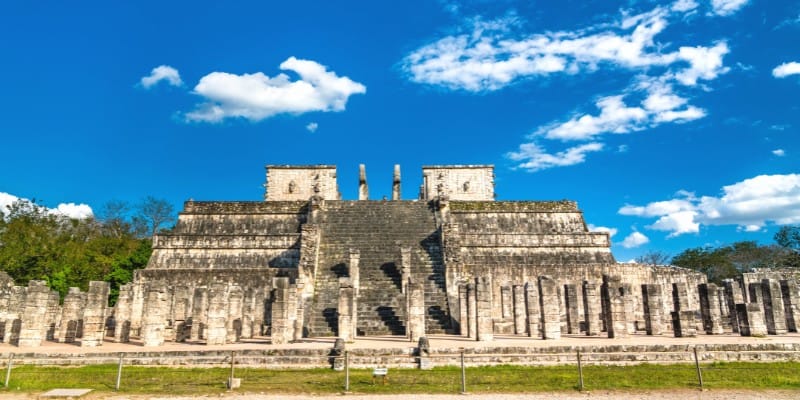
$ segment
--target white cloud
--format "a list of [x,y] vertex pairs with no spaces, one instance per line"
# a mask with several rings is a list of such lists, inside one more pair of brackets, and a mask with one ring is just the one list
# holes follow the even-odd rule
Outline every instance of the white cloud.
[[743,7],[749,3],[749,0],[711,0],[711,4],[714,14],[722,16],[727,16],[733,14]]
[[678,12],[684,12],[691,11],[697,8],[700,5],[696,1],[692,0],[677,0],[671,5],[670,10]]
[[310,123],[306,125],[306,128],[309,132],[314,133],[318,128],[318,123],[314,122],[310,122]]
[[626,248],[635,248],[645,244],[650,241],[648,237],[638,231],[634,231],[624,239],[621,243],[622,246]]
[[777,150],[773,150],[772,153],[773,154],[779,157],[781,157],[785,156],[785,151],[782,149],[775,149]]
[[681,83],[688,86],[692,86],[696,85],[699,79],[708,80],[712,80],[729,71],[730,69],[724,66],[722,59],[730,50],[725,42],[720,42],[712,47],[697,46],[695,47],[680,47],[677,56],[677,58],[688,63],[690,67],[680,71],[675,74],[675,78]]
[[693,193],[683,192],[678,193],[676,198],[670,200],[653,202],[643,206],[626,205],[619,210],[620,214],[650,218],[657,217],[656,221],[647,228],[670,232],[670,236],[676,236],[687,233],[698,233],[701,225],[736,225],[741,229],[747,231],[758,231],[770,222],[781,225],[800,223],[800,174],[788,174],[786,175],[760,175],[722,188],[722,195],[718,197],[710,196],[696,197]]
[[602,143],[589,143],[570,148],[555,154],[549,154],[540,146],[535,143],[527,143],[520,145],[519,151],[508,153],[506,156],[512,160],[521,162],[517,167],[533,172],[550,168],[564,166],[579,164],[584,162],[586,153],[601,151],[604,146]]
[[[48,212],[52,214],[65,216],[70,218],[79,219],[83,219],[93,217],[93,212],[90,206],[84,204],[66,203],[62,203],[53,208],[48,208]],[[8,193],[0,192],[0,212],[1,212],[7,215],[10,209],[9,207],[15,202],[19,200],[26,200],[10,194]]]
[[618,229],[614,228],[607,227],[601,226],[596,226],[592,224],[588,224],[587,227],[590,232],[605,232],[609,234],[609,237],[613,237],[618,231]]
[[787,62],[775,67],[772,71],[772,75],[776,78],[783,78],[791,75],[800,74],[800,63],[796,62]]
[[218,122],[226,118],[245,118],[252,121],[259,121],[281,113],[298,114],[316,111],[343,111],[350,95],[367,93],[365,86],[346,77],[340,77],[317,62],[290,57],[280,65],[280,70],[296,72],[300,79],[292,81],[288,75],[282,73],[272,78],[260,72],[240,75],[223,72],[213,72],[203,77],[194,88],[194,93],[204,97],[206,101],[198,106],[195,110],[184,114],[188,121]]
[[183,83],[180,77],[178,70],[168,65],[162,65],[152,69],[150,75],[141,78],[140,83],[144,88],[148,89],[160,82],[165,81],[172,86],[181,86]]

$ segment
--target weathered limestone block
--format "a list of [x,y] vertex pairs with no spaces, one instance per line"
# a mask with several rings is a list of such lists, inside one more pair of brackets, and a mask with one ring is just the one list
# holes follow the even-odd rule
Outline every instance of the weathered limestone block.
[[424,282],[416,281],[412,281],[408,282],[408,292],[407,296],[408,300],[408,306],[407,310],[408,314],[408,323],[407,327],[409,334],[410,341],[414,342],[418,341],[425,336],[425,315]]
[[22,322],[22,315],[25,311],[27,292],[26,288],[21,286],[12,286],[9,292],[8,309],[3,322],[3,342],[17,345],[19,341]]
[[477,307],[476,284],[470,282],[467,286],[467,302],[468,308],[467,312],[468,318],[467,322],[468,334],[467,336],[470,338],[477,339],[477,318],[478,314]]
[[235,343],[239,341],[241,337],[242,327],[242,313],[244,292],[241,287],[237,285],[230,285],[228,293],[228,314],[226,322],[226,328],[227,334],[226,339],[226,343]]
[[430,356],[430,343],[427,337],[424,336],[419,338],[417,350],[417,354],[419,358],[419,370],[429,370],[433,368]]
[[586,332],[587,336],[598,336],[601,331],[601,320],[602,308],[600,291],[600,287],[595,283],[584,281],[582,289],[583,291],[584,314],[586,319]]
[[767,331],[766,326],[762,312],[758,303],[748,303],[744,304],[740,303],[736,304],[737,316],[739,323],[739,332],[741,336],[767,336]]
[[722,317],[720,307],[720,290],[715,284],[702,284],[698,286],[700,297],[701,313],[703,320],[703,327],[706,333],[717,335],[724,333],[722,323]]
[[[356,325],[354,320],[357,309],[355,289],[351,279],[348,277],[339,277],[339,292],[338,315],[338,331],[339,337],[347,343],[354,342],[356,335]],[[275,312],[274,303],[273,305],[273,325],[275,322],[274,318]]]
[[527,331],[527,314],[525,302],[525,289],[524,285],[514,285],[512,288],[513,291],[514,319],[515,334],[520,335],[524,335]]
[[694,311],[674,311],[672,314],[673,329],[675,337],[696,337],[697,325]]
[[787,324],[787,330],[791,332],[798,332],[800,328],[800,291],[796,279],[780,280],[781,290],[783,298],[785,313]]
[[539,276],[539,289],[541,300],[540,304],[542,315],[542,330],[544,339],[559,339],[561,335],[559,301],[557,282],[548,276]]
[[272,344],[283,344],[288,343],[292,340],[294,335],[293,331],[294,327],[290,314],[293,308],[291,294],[292,289],[288,277],[275,277],[273,281],[272,307],[271,311],[272,319],[272,329],[271,334]]
[[609,338],[628,338],[627,318],[624,295],[624,288],[619,277],[615,277],[603,276],[604,282],[601,288],[603,307],[603,314],[607,322],[605,322],[607,334]]
[[492,304],[492,290],[490,277],[480,277],[476,279],[476,310],[477,314],[476,319],[476,339],[479,341],[493,341],[493,335]]
[[763,279],[762,282],[763,307],[766,325],[768,334],[778,335],[787,333],[785,312],[781,290],[779,281],[772,279]]
[[130,324],[132,297],[132,284],[130,283],[120,286],[118,297],[114,312],[115,324],[114,338],[113,341],[119,343],[125,343],[129,342],[130,336]]
[[208,289],[204,287],[196,287],[193,294],[190,340],[197,341],[207,337],[207,319],[209,307],[209,302]]
[[62,310],[62,315],[58,332],[56,337],[59,342],[66,343],[74,343],[78,333],[79,325],[82,324],[83,312],[86,300],[86,294],[81,292],[79,288],[71,287],[64,299]]
[[204,330],[206,335],[206,345],[223,345],[226,343],[227,335],[226,323],[228,310],[226,298],[227,296],[227,284],[221,283],[213,283],[208,292],[208,306],[206,318],[206,326]]
[[141,338],[144,347],[155,347],[163,345],[165,340],[165,332],[167,325],[167,319],[170,311],[169,306],[168,295],[166,286],[162,284],[153,284],[148,286],[145,296],[141,332]]
[[564,295],[566,311],[566,319],[567,333],[572,334],[580,334],[580,323],[581,317],[579,312],[580,308],[578,304],[577,286],[573,284],[564,284]]
[[528,327],[527,330],[529,337],[538,338],[542,339],[541,321],[542,317],[540,305],[540,299],[538,287],[538,283],[533,283],[529,282],[525,284],[526,307]]
[[642,286],[645,327],[647,335],[661,335],[664,329],[663,324],[663,317],[662,313],[663,305],[663,300],[661,288],[661,285],[655,284],[646,284]]
[[21,325],[18,342],[19,347],[39,347],[44,339],[47,309],[50,296],[50,290],[47,286],[45,281],[39,281],[31,280],[27,288],[24,309],[20,316],[21,321]]
[[730,322],[732,332],[737,333],[739,332],[738,312],[737,314],[736,304],[741,304],[745,303],[741,288],[736,281],[729,279],[724,279],[723,283],[725,299],[725,304],[728,306]]

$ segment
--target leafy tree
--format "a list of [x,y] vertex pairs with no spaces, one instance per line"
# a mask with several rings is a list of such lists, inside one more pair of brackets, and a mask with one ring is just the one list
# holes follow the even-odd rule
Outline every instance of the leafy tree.
[[704,273],[708,276],[709,281],[719,283],[724,279],[729,278],[733,278],[739,274],[733,264],[728,258],[728,252],[724,249],[704,247],[698,247],[685,250],[672,258],[671,263],[674,265]]
[[151,237],[157,233],[163,228],[175,222],[175,213],[174,208],[170,203],[163,199],[158,199],[151,196],[146,196],[136,207],[136,214],[133,218],[133,222],[134,228],[140,237]]

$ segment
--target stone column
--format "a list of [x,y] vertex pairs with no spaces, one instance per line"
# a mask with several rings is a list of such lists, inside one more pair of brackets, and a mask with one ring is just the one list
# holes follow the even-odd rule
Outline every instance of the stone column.
[[663,324],[663,317],[662,313],[663,305],[661,289],[661,286],[657,284],[646,284],[642,286],[645,326],[647,335],[661,335],[664,329]]
[[198,287],[194,289],[192,307],[192,319],[190,335],[190,340],[197,341],[206,337],[207,333],[207,314],[209,307],[209,299],[207,287]]
[[243,308],[242,327],[241,338],[253,338],[255,303],[255,289],[251,287],[246,290],[243,299]]
[[468,337],[473,339],[477,339],[477,305],[476,286],[474,283],[470,283],[466,285],[467,287],[467,313],[468,317],[467,324]]
[[487,277],[480,277],[476,279],[476,313],[477,311],[476,322],[477,326],[476,337],[477,341],[493,341],[493,335],[492,304],[491,280]]
[[600,289],[597,284],[584,281],[582,289],[583,291],[583,304],[586,322],[586,332],[587,336],[598,336],[601,331],[601,313],[602,313]]
[[167,318],[170,312],[169,307],[168,295],[166,286],[162,284],[152,284],[148,286],[145,296],[141,332],[141,338],[144,347],[156,347],[164,344]]
[[762,279],[763,307],[768,334],[778,335],[787,333],[785,312],[779,281],[772,279]]
[[556,282],[550,276],[540,276],[539,281],[540,305],[542,316],[542,330],[544,339],[558,339],[561,337],[560,316],[558,290]]
[[542,313],[541,315],[540,299],[538,287],[538,283],[527,282],[525,285],[526,314],[528,325],[527,330],[529,338],[530,337],[542,339],[541,323]]
[[230,285],[228,293],[228,315],[226,321],[226,343],[237,343],[241,337],[242,325],[242,310],[244,293],[240,286],[236,285]]
[[358,315],[357,302],[360,295],[360,253],[358,249],[349,249],[349,256],[348,273],[353,290],[353,311],[351,314],[351,321],[353,332],[353,340],[355,339],[357,331],[356,331],[358,324]]
[[105,335],[105,328],[108,304],[108,298],[110,290],[110,285],[108,282],[90,281],[87,294],[86,307],[83,313],[83,336],[81,343],[81,347],[94,347],[102,345]]
[[672,284],[673,290],[673,306],[675,311],[689,311],[689,302],[688,288],[686,283],[681,282],[677,282]]
[[[144,306],[144,300],[146,285],[142,280],[136,283],[132,283],[133,287],[131,309],[131,320],[130,331],[132,336],[140,336],[140,332]],[[136,282],[135,277],[133,282]]]
[[697,324],[694,311],[674,311],[672,314],[673,329],[675,337],[696,337]]
[[800,327],[800,303],[800,293],[797,282],[795,279],[780,280],[781,290],[783,298],[785,313],[787,324],[787,330],[791,332],[797,332]]
[[407,296],[408,300],[407,315],[408,322],[407,327],[409,334],[410,341],[415,342],[419,341],[419,339],[425,336],[425,313],[424,290],[424,282],[416,282],[412,281],[408,282],[408,291]]
[[191,317],[191,309],[192,293],[189,287],[185,286],[176,286],[174,290],[172,298],[172,312],[171,319],[174,333],[171,339],[176,342],[184,342],[189,335],[187,326]]
[[405,294],[407,291],[407,285],[411,278],[411,247],[401,247],[400,250],[401,257],[400,258],[401,287],[401,292]]
[[722,319],[720,307],[720,290],[715,284],[702,284],[698,286],[700,298],[701,312],[703,320],[703,327],[706,333],[709,334],[718,335],[724,333],[722,325]]
[[56,341],[56,332],[62,313],[61,308],[59,304],[60,300],[60,296],[58,292],[51,289],[48,301],[45,328],[45,339],[51,341]]
[[737,333],[739,332],[739,325],[737,313],[736,304],[743,304],[744,302],[743,294],[740,287],[737,282],[731,279],[725,279],[723,282],[725,301],[729,311],[729,315],[732,332]]
[[49,300],[50,290],[47,286],[45,281],[39,281],[31,280],[28,285],[24,309],[20,316],[21,324],[18,343],[19,347],[39,347],[44,339],[47,308]]
[[397,201],[401,199],[401,182],[400,165],[395,163],[394,168],[393,178],[392,195],[392,200]]
[[611,338],[628,338],[627,317],[625,308],[624,288],[619,277],[614,277],[604,276],[604,282],[602,287],[603,313],[606,319],[605,323],[608,337]]
[[622,286],[623,298],[623,302],[625,309],[626,320],[626,324],[625,324],[628,334],[632,334],[636,333],[636,325],[635,300],[633,294],[632,286],[627,283],[623,283]]
[[572,334],[580,334],[580,322],[581,318],[579,309],[577,287],[575,284],[564,284],[564,295],[566,310],[567,333]]
[[271,332],[272,344],[284,344],[290,342],[293,337],[293,325],[290,319],[291,303],[289,277],[277,277],[273,279],[273,287],[271,311],[271,318],[272,328]]
[[469,321],[468,311],[467,284],[462,284],[458,286],[459,306],[459,334],[462,336],[468,336],[468,319]]
[[228,285],[224,283],[213,283],[208,292],[208,307],[206,315],[206,325],[204,329],[206,338],[206,345],[222,345],[226,344],[227,334],[226,324],[228,308],[226,298]]
[[85,293],[82,293],[79,288],[71,287],[64,299],[62,310],[62,315],[59,330],[56,337],[58,342],[67,343],[74,343],[77,336],[79,324],[83,317],[83,310],[85,306],[86,297]]
[[501,302],[501,318],[505,319],[509,318],[513,318],[513,311],[512,288],[509,286],[503,286],[500,288]]
[[130,323],[132,296],[132,284],[128,283],[120,286],[119,293],[115,307],[114,315],[115,321],[115,329],[113,341],[119,343],[125,343],[129,342],[131,321]]
[[302,278],[297,278],[294,286],[293,284],[294,290],[289,293],[294,293],[293,305],[295,303],[295,309],[292,313],[294,323],[293,334],[293,341],[298,342],[303,339],[304,325],[305,302],[303,297],[305,282]]
[[369,200],[369,193],[366,175],[365,166],[364,164],[359,164],[359,196],[358,200]]
[[525,289],[524,285],[513,285],[512,289],[513,293],[514,319],[515,335],[524,335],[527,331],[527,314],[525,302]]
[[[347,277],[339,277],[339,296],[338,311],[338,336],[347,343],[351,343],[355,340],[356,334],[355,315],[357,311],[355,292],[351,279]],[[275,303],[273,303],[273,327],[275,323]]]
[[739,332],[741,336],[753,336],[762,337],[767,335],[767,330],[763,315],[758,303],[748,303],[744,304],[740,303],[736,304],[737,316],[739,323]]
[[25,311],[25,309],[27,294],[26,288],[21,286],[13,286],[10,290],[8,302],[8,311],[6,314],[4,323],[3,342],[18,345],[22,321],[22,315]]

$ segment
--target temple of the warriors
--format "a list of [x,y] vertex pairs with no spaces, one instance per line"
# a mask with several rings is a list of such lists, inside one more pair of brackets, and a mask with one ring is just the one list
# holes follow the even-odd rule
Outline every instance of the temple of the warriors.
[[400,168],[395,166],[391,199],[370,199],[365,166],[360,167],[358,200],[341,200],[335,165],[295,166],[267,165],[264,201],[232,202],[186,201],[175,228],[153,237],[153,254],[146,269],[137,271],[133,282],[122,287],[116,305],[109,307],[109,283],[93,281],[86,292],[73,287],[63,300],[42,281],[31,281],[27,287],[17,286],[6,276],[0,278],[0,341],[32,348],[47,340],[97,346],[106,341],[139,343],[157,347],[166,341],[223,344],[264,337],[264,343],[282,344],[308,337],[335,336],[350,342],[361,335],[400,335],[414,341],[431,334],[459,335],[488,342],[496,335],[517,335],[538,339],[557,339],[564,335],[624,338],[634,334],[688,337],[704,334],[775,335],[797,330],[800,322],[797,276],[789,272],[755,271],[721,287],[707,282],[704,275],[676,267],[616,263],[607,233],[590,232],[575,201],[495,201],[492,165],[423,166],[423,183],[415,200],[402,200]]

